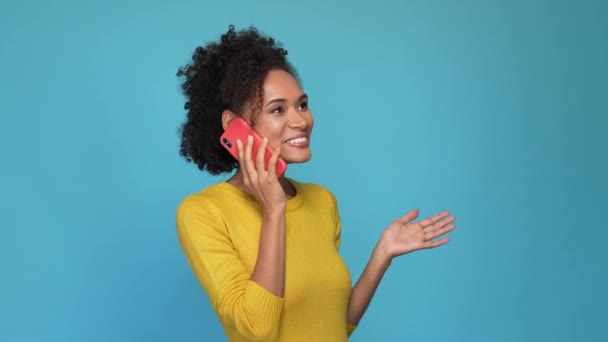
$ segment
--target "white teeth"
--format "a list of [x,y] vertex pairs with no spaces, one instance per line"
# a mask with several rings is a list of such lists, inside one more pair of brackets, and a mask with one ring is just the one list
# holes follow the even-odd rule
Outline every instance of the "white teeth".
[[301,138],[296,138],[288,140],[287,143],[296,143],[296,144],[305,142],[306,140],[307,142],[307,137],[299,137]]

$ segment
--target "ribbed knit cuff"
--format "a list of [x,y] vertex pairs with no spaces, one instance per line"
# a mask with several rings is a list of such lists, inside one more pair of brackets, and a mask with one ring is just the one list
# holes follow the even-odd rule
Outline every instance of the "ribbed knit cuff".
[[244,301],[245,307],[253,313],[260,319],[266,321],[261,323],[265,323],[271,325],[271,326],[278,325],[280,320],[284,304],[284,299],[276,296],[255,282],[253,281],[249,281],[245,290]]

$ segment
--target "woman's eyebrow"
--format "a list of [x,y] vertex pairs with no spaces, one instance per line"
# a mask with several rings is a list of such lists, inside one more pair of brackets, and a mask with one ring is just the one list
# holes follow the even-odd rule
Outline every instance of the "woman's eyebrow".
[[[276,99],[269,100],[264,107],[266,107],[274,103],[282,103],[287,102],[287,100],[283,98],[274,98]],[[308,95],[307,94],[303,94],[298,98],[298,102],[302,101],[303,99],[307,99],[308,97]]]

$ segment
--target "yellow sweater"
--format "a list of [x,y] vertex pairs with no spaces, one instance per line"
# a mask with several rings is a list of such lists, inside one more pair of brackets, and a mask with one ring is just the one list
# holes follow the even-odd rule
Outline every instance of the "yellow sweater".
[[250,279],[257,257],[261,224],[261,208],[254,197],[226,182],[218,183],[184,199],[177,211],[176,222],[180,243],[190,265],[205,291],[222,324],[229,341],[233,342],[248,341],[308,341],[346,341],[355,328],[346,324],[346,316],[351,287],[351,280],[347,267],[338,253],[340,242],[340,221],[335,198],[329,191],[318,185],[300,183],[290,179],[298,194],[288,201],[286,213],[286,266],[284,298],[277,297]]

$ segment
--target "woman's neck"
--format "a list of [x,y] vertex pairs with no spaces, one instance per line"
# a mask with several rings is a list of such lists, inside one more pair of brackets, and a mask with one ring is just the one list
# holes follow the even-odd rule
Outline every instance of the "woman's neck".
[[[236,173],[230,178],[226,181],[232,185],[252,195],[252,191],[246,186],[243,180],[244,174],[240,168],[238,168]],[[282,187],[284,192],[288,199],[295,197],[297,195],[297,191],[294,186],[294,185],[290,183],[288,179],[283,175],[278,180]]]

